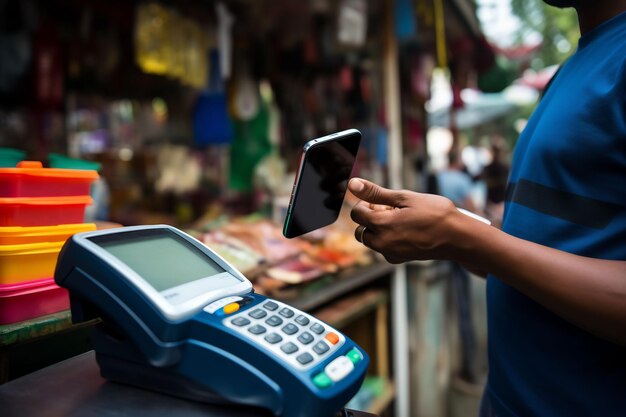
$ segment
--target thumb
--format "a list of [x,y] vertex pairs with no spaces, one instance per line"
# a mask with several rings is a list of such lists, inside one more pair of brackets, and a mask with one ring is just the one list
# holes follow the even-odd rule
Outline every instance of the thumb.
[[391,190],[377,185],[361,178],[352,178],[348,185],[349,190],[358,198],[369,203],[386,205],[396,207],[400,207],[402,200],[402,193],[399,191]]

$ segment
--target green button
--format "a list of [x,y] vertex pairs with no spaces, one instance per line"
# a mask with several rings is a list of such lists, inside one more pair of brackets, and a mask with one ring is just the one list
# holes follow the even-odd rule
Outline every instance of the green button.
[[326,388],[332,385],[332,381],[328,376],[326,373],[323,372],[318,374],[313,378],[313,383],[319,388]]
[[353,364],[355,364],[362,360],[363,359],[362,355],[358,349],[357,348],[353,348],[352,350],[348,352],[346,356],[348,357]]

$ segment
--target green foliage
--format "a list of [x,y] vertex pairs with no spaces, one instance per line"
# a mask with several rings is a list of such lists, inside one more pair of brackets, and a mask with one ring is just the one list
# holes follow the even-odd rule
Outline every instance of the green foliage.
[[548,66],[562,63],[566,58],[574,52],[580,35],[576,12],[573,8],[561,9],[550,6],[540,0],[510,0],[513,13],[521,20],[521,28],[517,36],[519,44],[524,42],[530,36],[542,35],[543,41],[541,48],[538,52],[537,59],[532,62],[533,69],[540,69]]

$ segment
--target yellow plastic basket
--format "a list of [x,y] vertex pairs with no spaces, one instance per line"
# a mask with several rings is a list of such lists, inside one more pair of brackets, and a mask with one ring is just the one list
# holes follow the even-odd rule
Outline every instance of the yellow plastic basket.
[[14,284],[33,280],[53,277],[58,255],[65,241],[32,243],[19,245],[0,245],[0,284]]
[[92,223],[81,223],[79,224],[73,224],[50,226],[45,226],[23,227],[18,226],[10,227],[0,227],[0,245],[19,245],[31,243],[52,242],[64,241],[69,237],[74,234],[81,232],[96,230],[96,225]]

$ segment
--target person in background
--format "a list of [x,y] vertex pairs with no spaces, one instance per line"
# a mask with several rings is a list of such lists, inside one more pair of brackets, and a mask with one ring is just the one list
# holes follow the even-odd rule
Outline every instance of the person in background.
[[465,171],[460,152],[453,149],[448,153],[448,167],[436,173],[438,194],[448,198],[458,207],[474,212],[477,210],[472,198],[473,181],[470,175]]
[[[441,196],[386,189],[359,178],[350,180],[349,190],[362,201],[353,207],[351,216],[359,225],[355,231],[355,237],[393,263],[427,259],[448,259],[487,275],[489,373],[480,415],[505,417],[624,416],[626,409],[626,0],[544,0],[550,5],[576,8],[582,35],[576,51],[561,68],[520,136],[514,154],[502,229],[495,228],[460,213],[449,199]],[[394,209],[380,210],[380,204]]]
[[504,208],[504,202],[506,194],[506,187],[510,169],[510,165],[504,161],[504,142],[503,138],[496,136],[493,140],[491,146],[492,161],[483,169],[478,178],[485,182],[487,190],[485,211],[494,224],[501,225]]
[[[445,274],[450,276],[449,281],[455,302],[457,315],[461,358],[460,356],[459,377],[468,382],[475,383],[478,378],[478,372],[476,368],[476,337],[473,325],[472,311],[471,282],[468,272],[459,264],[455,262],[450,262],[445,265],[446,269]],[[453,148],[448,154],[448,166],[436,173],[437,193],[451,200],[457,207],[476,212],[476,207],[472,198],[472,192],[474,184],[472,178],[466,171],[461,157],[461,153]]]

